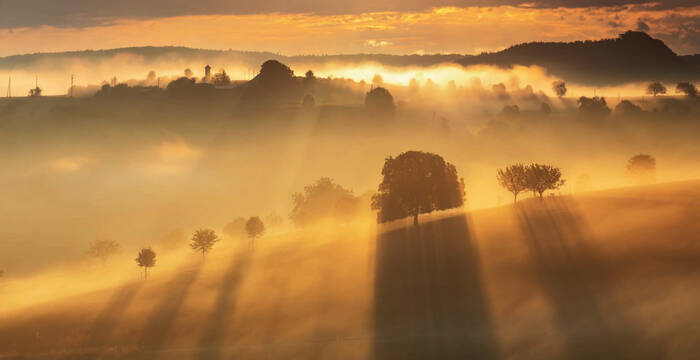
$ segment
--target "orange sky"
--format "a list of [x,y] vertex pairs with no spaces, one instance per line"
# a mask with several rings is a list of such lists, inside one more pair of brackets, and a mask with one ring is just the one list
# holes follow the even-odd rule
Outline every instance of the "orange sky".
[[519,42],[534,41],[561,41],[612,37],[627,30],[647,27],[650,35],[663,39],[675,51],[682,54],[700,53],[700,38],[697,33],[700,20],[700,5],[688,8],[655,10],[648,6],[633,6],[590,8],[532,8],[523,6],[475,7],[458,8],[446,7],[414,11],[392,11],[331,15],[280,13],[237,15],[202,15],[146,18],[126,17],[86,26],[42,25],[8,29],[0,26],[0,56],[23,53],[107,48],[150,45],[179,45],[202,48],[270,51],[289,55],[306,54],[377,52],[390,53],[476,53],[487,50],[497,50]]

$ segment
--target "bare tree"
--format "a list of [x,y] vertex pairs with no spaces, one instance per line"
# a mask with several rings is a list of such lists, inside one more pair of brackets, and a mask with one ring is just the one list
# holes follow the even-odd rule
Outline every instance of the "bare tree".
[[552,83],[552,89],[555,94],[560,98],[564,96],[567,92],[567,90],[565,82],[561,80],[557,80]]
[[652,94],[650,95],[656,96],[659,94],[665,94],[667,93],[667,89],[664,85],[659,82],[653,82],[648,85],[647,90],[647,94]]
[[142,248],[139,253],[137,258],[135,260],[138,266],[144,268],[144,278],[147,279],[148,275],[148,268],[155,266],[156,262],[156,253],[150,248]]
[[250,248],[253,249],[255,248],[255,239],[263,235],[265,230],[265,226],[261,219],[257,216],[253,216],[248,219],[245,226],[246,232],[251,241],[250,244]]
[[91,243],[88,250],[89,255],[100,259],[102,261],[103,265],[109,257],[117,253],[120,247],[118,243],[112,240],[98,240]]
[[518,194],[528,189],[527,174],[527,168],[522,164],[508,165],[505,169],[497,169],[497,177],[499,184],[514,195],[514,204],[516,203]]
[[527,188],[537,194],[542,198],[545,191],[557,189],[565,184],[565,180],[561,179],[561,170],[550,165],[536,164],[533,163],[526,168]]
[[204,258],[206,253],[210,251],[214,244],[220,240],[214,231],[210,229],[198,229],[194,234],[191,240],[190,244],[191,248],[202,253],[202,257]]

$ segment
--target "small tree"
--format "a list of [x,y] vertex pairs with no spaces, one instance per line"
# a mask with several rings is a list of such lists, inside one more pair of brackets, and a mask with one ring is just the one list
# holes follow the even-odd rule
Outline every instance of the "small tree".
[[647,94],[652,94],[650,95],[656,96],[659,94],[665,94],[667,93],[667,89],[664,85],[659,82],[653,82],[648,85],[647,90]]
[[225,235],[234,238],[239,237],[237,238],[242,238],[245,233],[246,219],[242,217],[238,217],[230,222],[224,226],[223,231]]
[[250,238],[250,248],[253,249],[255,248],[255,239],[263,235],[265,230],[265,226],[261,219],[257,216],[252,216],[254,217],[250,217],[246,223],[245,228],[249,238]]
[[204,258],[205,254],[210,251],[214,244],[220,240],[214,231],[210,229],[198,229],[194,234],[191,240],[190,244],[191,248],[202,253],[202,257]]
[[656,170],[656,162],[655,158],[648,154],[638,154],[629,159],[627,165],[627,175],[640,184],[644,184],[653,182]]
[[227,74],[224,69],[220,69],[220,71],[213,76],[212,84],[216,85],[225,86],[231,84],[231,80],[229,76]]
[[104,265],[105,261],[106,263],[107,258],[117,253],[120,247],[118,243],[112,240],[98,240],[91,243],[88,250],[89,255],[100,259]]
[[514,204],[516,203],[518,194],[528,189],[527,174],[527,168],[522,164],[508,165],[505,169],[497,169],[497,177],[499,184],[514,195]]
[[695,97],[698,95],[698,91],[694,84],[693,84],[689,82],[681,82],[677,84],[676,89],[676,93],[682,93],[690,97]]
[[526,178],[527,188],[537,194],[542,198],[545,191],[557,189],[565,184],[565,180],[561,179],[561,169],[549,165],[535,164],[531,164],[526,169]]
[[385,222],[412,216],[414,221],[414,225],[418,227],[418,216],[423,213],[459,207],[463,205],[464,195],[464,181],[458,177],[455,166],[447,162],[440,155],[418,151],[407,151],[394,158],[389,156],[385,161],[382,171],[383,179],[376,194],[372,198],[372,210],[379,210],[378,217],[378,222]]
[[144,278],[147,279],[148,273],[148,268],[155,266],[156,262],[156,253],[150,248],[142,248],[139,253],[137,258],[135,260],[138,266],[144,268]]
[[556,97],[562,97],[567,93],[567,89],[564,81],[560,80],[559,80],[552,82],[552,88],[553,92],[558,96]]

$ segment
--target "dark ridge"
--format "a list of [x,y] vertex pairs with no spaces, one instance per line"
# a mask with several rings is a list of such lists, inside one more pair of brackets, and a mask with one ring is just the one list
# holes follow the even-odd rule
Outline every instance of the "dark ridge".
[[591,85],[612,85],[624,83],[653,80],[670,82],[683,81],[693,81],[700,78],[700,55],[680,56],[667,47],[663,41],[653,38],[644,32],[628,31],[616,38],[570,42],[534,42],[515,45],[502,51],[465,57],[457,62],[465,66],[483,64],[504,67],[537,65],[546,68],[550,74],[561,77],[568,81]]

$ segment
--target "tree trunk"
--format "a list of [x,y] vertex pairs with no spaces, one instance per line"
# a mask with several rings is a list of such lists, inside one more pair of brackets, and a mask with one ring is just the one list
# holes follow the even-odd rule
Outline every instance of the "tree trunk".
[[514,194],[514,204],[518,203],[517,202],[517,195],[519,194],[515,193]]
[[147,280],[148,274],[147,270],[149,269],[146,267],[144,267],[144,279]]
[[414,219],[413,223],[415,227],[419,226],[418,218],[419,214],[417,210],[416,213],[414,215]]

